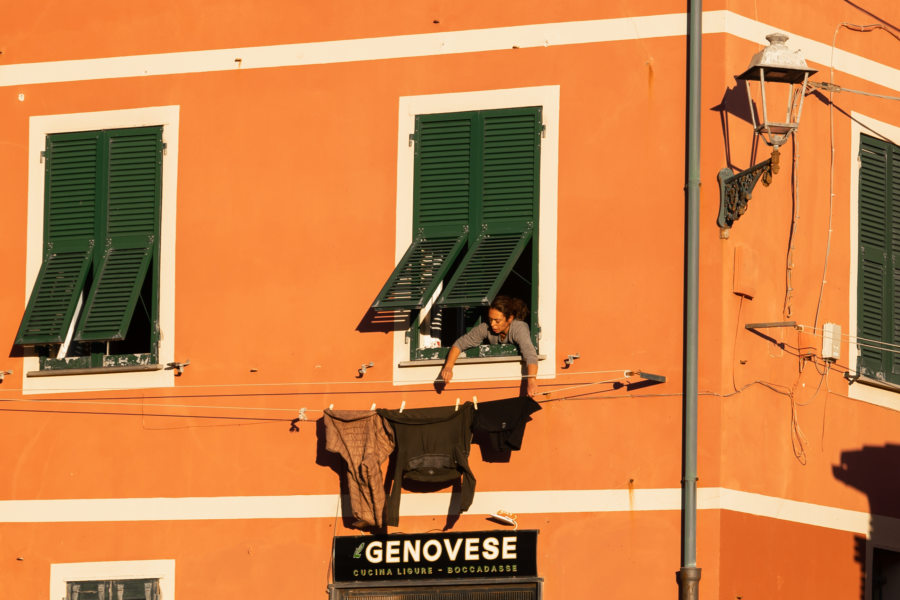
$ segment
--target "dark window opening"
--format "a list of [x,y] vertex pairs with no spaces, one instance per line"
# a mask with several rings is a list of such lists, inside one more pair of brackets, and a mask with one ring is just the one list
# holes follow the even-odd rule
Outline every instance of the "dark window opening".
[[159,579],[133,579],[131,580],[103,580],[68,582],[66,600],[160,600]]

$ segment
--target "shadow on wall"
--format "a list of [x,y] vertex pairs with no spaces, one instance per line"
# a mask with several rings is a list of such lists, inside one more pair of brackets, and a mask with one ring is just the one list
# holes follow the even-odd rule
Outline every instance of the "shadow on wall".
[[388,333],[395,331],[404,331],[409,329],[412,320],[415,316],[412,311],[407,310],[385,311],[376,311],[375,309],[369,308],[359,321],[356,330],[363,333],[377,332]]
[[867,546],[866,537],[856,536],[854,544],[854,560],[860,565],[860,599],[866,600],[866,562],[871,559],[871,600],[886,600],[900,598],[900,500],[900,445],[889,444],[885,446],[865,446],[861,449],[845,451],[841,453],[841,464],[833,467],[834,476],[839,480],[863,492],[868,496],[870,517],[868,538],[872,542]]
[[726,90],[719,104],[710,108],[711,111],[719,112],[726,160],[726,166],[737,172],[749,167],[756,162],[758,142],[758,137],[750,134],[737,140],[735,144],[751,143],[751,152],[750,165],[738,166],[733,163],[731,153],[732,141],[730,135],[731,131],[729,115],[752,126],[754,116],[759,123],[758,113],[754,102],[753,110],[756,115],[751,115],[746,88],[742,82],[736,81],[735,86]]

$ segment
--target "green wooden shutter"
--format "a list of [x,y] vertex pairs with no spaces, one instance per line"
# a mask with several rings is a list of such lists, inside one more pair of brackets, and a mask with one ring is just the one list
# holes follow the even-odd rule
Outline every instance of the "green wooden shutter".
[[436,303],[441,306],[473,306],[490,304],[531,238],[532,231],[530,226],[526,231],[488,234],[484,233],[478,237]]
[[416,117],[414,172],[414,240],[372,304],[372,308],[378,310],[406,310],[423,308],[445,277],[466,244],[469,229],[471,182],[471,140],[475,113],[458,113],[450,115],[420,115]]
[[474,179],[479,182],[479,216],[481,228],[475,241],[470,247],[457,270],[436,302],[443,306],[473,306],[490,304],[534,234],[537,221],[540,161],[540,138],[542,123],[540,107],[478,112],[478,162]]
[[59,343],[65,340],[90,268],[95,240],[95,218],[99,184],[99,132],[56,134],[47,137],[45,155],[44,244],[43,261],[14,343],[24,345]]
[[105,250],[97,275],[86,302],[75,336],[77,341],[90,341],[121,340],[125,338],[142,285],[147,273],[153,253],[152,239],[142,242],[138,240],[130,247],[117,244],[117,240]]
[[890,254],[891,274],[889,296],[892,300],[890,311],[891,329],[892,337],[888,340],[895,345],[893,352],[888,354],[892,364],[889,370],[891,382],[900,384],[900,354],[896,346],[900,344],[900,146],[891,145],[891,161],[890,226],[891,237]]
[[161,193],[162,133],[159,127],[113,130],[104,133],[107,152],[106,202],[103,219],[106,236],[103,256],[95,272],[94,280],[75,334],[77,341],[99,341],[124,339],[156,248],[159,208]]
[[[891,199],[890,147],[887,143],[862,134],[860,148],[859,211],[858,323],[857,335],[862,338],[890,343],[892,337],[891,312],[896,301],[892,297],[892,280],[897,276],[890,267]],[[863,375],[881,380],[887,380],[891,371],[891,353],[883,349],[870,347],[880,345],[863,339],[860,348],[859,370]]]
[[45,255],[24,316],[15,340],[16,344],[25,345],[59,343],[64,341],[75,312],[91,264],[94,242],[90,239],[53,242],[51,251]]

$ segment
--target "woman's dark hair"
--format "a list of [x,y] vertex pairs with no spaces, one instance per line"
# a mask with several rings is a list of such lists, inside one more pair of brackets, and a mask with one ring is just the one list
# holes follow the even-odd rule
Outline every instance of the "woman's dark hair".
[[490,305],[490,308],[500,311],[507,319],[511,316],[523,321],[527,318],[529,312],[525,303],[520,299],[507,296],[497,296]]

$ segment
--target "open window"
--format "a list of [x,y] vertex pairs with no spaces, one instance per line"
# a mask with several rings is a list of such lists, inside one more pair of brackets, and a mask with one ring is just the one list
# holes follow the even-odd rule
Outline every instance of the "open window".
[[[455,339],[479,323],[492,299],[501,294],[521,298],[529,305],[531,331],[537,345],[539,326],[537,248],[540,200],[542,106],[415,115],[415,130],[410,140],[414,147],[412,241],[372,305],[374,310],[404,310],[412,313],[410,360],[443,358]],[[491,353],[516,354],[515,346],[490,348]],[[469,349],[471,356],[485,355],[485,348]]]
[[41,265],[14,343],[32,348],[40,359],[40,370],[115,368],[156,365],[158,361],[160,227],[163,143],[161,126],[48,134],[43,154],[44,174],[43,234]]

